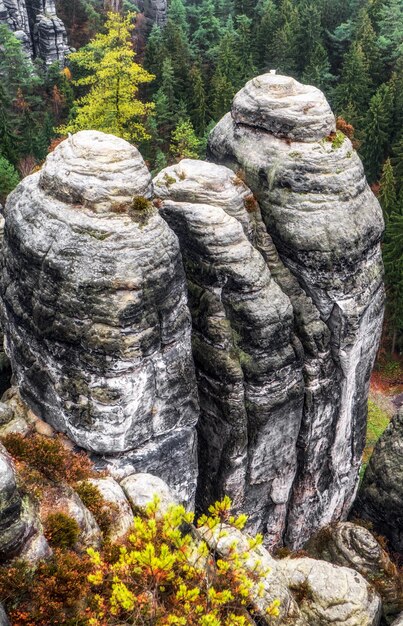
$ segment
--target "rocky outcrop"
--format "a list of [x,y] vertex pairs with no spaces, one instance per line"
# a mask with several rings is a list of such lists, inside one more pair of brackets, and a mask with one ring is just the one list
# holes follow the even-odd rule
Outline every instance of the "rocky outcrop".
[[47,543],[43,536],[42,529],[36,518],[32,505],[27,496],[23,497],[17,485],[16,474],[11,459],[4,448],[0,443],[0,564],[18,556],[33,561],[40,559],[49,554]]
[[249,512],[249,527],[255,532],[264,532],[268,541],[275,543],[280,541],[284,532],[288,501],[296,469],[296,443],[302,415],[303,389],[298,342],[293,334],[293,314],[290,300],[273,278],[264,257],[254,245],[257,230],[262,224],[259,210],[249,189],[228,168],[199,161],[183,160],[177,165],[163,170],[153,182],[161,214],[179,237],[188,282],[189,300],[193,323],[193,353],[197,369],[201,414],[199,425],[199,505],[204,509],[213,501],[225,494],[230,495],[237,510]]
[[152,26],[155,24],[160,27],[165,26],[167,19],[168,5],[167,0],[144,0],[141,7],[143,11],[145,20],[145,29],[147,32],[151,30]]
[[193,502],[197,475],[195,426],[198,416],[197,394],[190,342],[190,323],[184,273],[176,236],[148,202],[152,189],[151,178],[138,151],[121,139],[87,130],[69,138],[50,155],[42,171],[25,179],[9,197],[5,210],[5,228],[1,283],[4,328],[12,367],[22,397],[37,415],[68,436],[78,445],[99,455],[123,475],[139,471],[148,471],[165,479],[181,501]]
[[381,604],[377,594],[371,585],[367,583],[361,575],[351,569],[330,564],[326,562],[304,557],[288,558],[276,561],[263,546],[250,548],[247,535],[233,528],[225,526],[210,530],[203,528],[199,531],[203,538],[216,553],[225,558],[232,554],[233,550],[242,555],[248,555],[244,566],[252,572],[269,571],[262,577],[263,591],[256,595],[254,610],[259,618],[258,623],[271,625],[274,620],[265,612],[275,599],[280,601],[279,609],[280,613],[276,621],[279,626],[291,624],[295,626],[326,626],[330,624],[334,626],[378,626],[381,615]]
[[[314,529],[347,515],[355,494],[362,451],[365,441],[366,403],[370,373],[375,356],[381,328],[383,309],[382,265],[379,242],[383,229],[381,209],[366,182],[362,165],[349,140],[336,130],[334,118],[322,93],[315,88],[301,85],[291,78],[267,74],[251,80],[235,97],[232,109],[214,128],[209,138],[209,157],[239,173],[252,191],[261,208],[263,219],[281,260],[298,282],[305,295],[289,295],[294,310],[295,332],[303,347],[304,406],[298,442],[298,469],[288,507],[286,541],[293,547],[300,546]],[[273,266],[273,275],[281,287],[281,272],[276,276]]]
[[371,521],[377,531],[388,538],[391,549],[397,552],[403,553],[403,406],[392,420],[377,443],[366,470],[361,488],[354,506],[354,515]]
[[369,530],[359,525],[348,522],[339,522],[323,529],[313,537],[304,548],[314,558],[328,561],[334,564],[348,567],[357,571],[369,582],[375,587],[382,600],[382,609],[385,618],[389,624],[403,609],[403,581],[401,575],[391,560],[389,556]]
[[55,62],[64,65],[65,57],[68,52],[67,37],[66,30],[63,23],[57,16],[54,0],[0,0],[0,23],[7,23],[21,41],[28,55],[43,60],[47,66]]
[[158,499],[158,516],[163,516],[172,505],[176,504],[176,500],[166,483],[156,476],[144,473],[136,473],[128,476],[121,481],[121,487],[134,512],[144,509],[148,504],[152,503],[156,496]]

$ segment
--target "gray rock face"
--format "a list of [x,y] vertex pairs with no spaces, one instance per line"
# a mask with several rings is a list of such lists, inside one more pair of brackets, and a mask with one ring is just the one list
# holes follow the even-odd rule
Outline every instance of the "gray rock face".
[[386,552],[371,533],[366,528],[349,522],[339,522],[323,529],[313,537],[304,548],[312,556],[319,559],[328,561],[334,564],[352,568],[357,571],[369,582],[374,585],[382,600],[382,608],[384,616],[389,624],[403,609],[403,581],[399,573]]
[[57,16],[54,0],[0,0],[0,23],[7,23],[21,41],[28,55],[42,59],[47,66],[57,61],[64,66],[65,57],[68,52],[67,35],[63,22]]
[[138,471],[149,471],[162,477],[184,502],[192,501],[196,484],[195,425],[199,413],[190,339],[190,323],[184,274],[177,238],[157,212],[142,199],[144,213],[131,207],[132,196],[149,196],[151,192],[150,176],[138,151],[122,139],[86,130],[66,140],[48,158],[42,172],[25,179],[9,197],[5,212],[5,229],[1,285],[4,327],[12,366],[22,397],[38,416],[69,436],[78,445],[123,465],[130,461]]
[[128,501],[120,485],[111,477],[93,478],[88,481],[98,488],[107,505],[112,505],[116,511],[113,516],[113,521],[109,536],[111,542],[118,541],[125,537],[133,523],[133,513]]
[[167,15],[168,7],[167,0],[144,0],[143,5],[143,9],[147,31],[151,30],[152,26],[155,24],[161,27],[165,26],[167,19]]
[[260,205],[264,222],[282,262],[298,282],[299,289],[282,270],[272,270],[276,281],[289,296],[294,309],[296,333],[303,347],[305,395],[302,423],[298,439],[298,468],[288,508],[286,542],[293,547],[301,546],[314,529],[347,515],[356,490],[358,474],[365,438],[366,410],[369,376],[375,356],[381,329],[383,309],[382,265],[379,242],[383,229],[381,208],[366,183],[362,165],[349,140],[340,134],[328,136],[334,129],[334,121],[323,95],[314,88],[302,86],[292,79],[272,75],[254,78],[235,97],[232,112],[226,115],[212,131],[209,141],[209,159],[228,166],[235,171],[242,170],[243,176]]
[[403,553],[403,406],[399,412],[392,420],[377,443],[366,470],[363,482],[354,506],[354,514],[359,517],[370,520],[376,530],[389,539],[391,549],[398,552]]
[[23,498],[17,486],[16,480],[16,476],[11,459],[4,448],[0,443],[0,562],[2,563],[9,560],[18,555],[20,555],[23,549],[37,534],[37,529],[35,520],[29,503],[27,498]]
[[290,300],[273,278],[263,255],[253,245],[261,218],[250,191],[228,168],[199,161],[183,160],[177,165],[163,170],[153,182],[162,215],[179,237],[188,282],[189,300],[193,323],[193,353],[197,369],[201,414],[199,425],[199,504],[205,508],[224,493],[230,495],[237,510],[249,512],[249,528],[266,533],[266,541],[279,542],[284,532],[288,501],[296,469],[296,444],[302,415],[303,385],[298,341],[294,337],[292,308]]

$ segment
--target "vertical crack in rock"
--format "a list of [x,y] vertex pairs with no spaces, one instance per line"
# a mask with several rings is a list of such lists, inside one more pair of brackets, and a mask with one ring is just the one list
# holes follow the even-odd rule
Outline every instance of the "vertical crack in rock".
[[[190,322],[184,273],[177,238],[147,199],[152,195],[151,177],[138,150],[121,139],[93,131],[85,131],[68,138],[48,158],[41,172],[26,178],[9,197],[6,207],[1,283],[4,329],[13,370],[22,396],[36,413],[83,448],[103,456],[121,476],[133,470],[155,473],[166,481],[183,501],[192,503],[196,485],[195,426],[198,416],[197,392],[191,351]],[[138,206],[132,200],[139,195]]]
[[289,277],[282,286],[283,269],[275,278],[292,300],[296,322],[296,330],[304,349],[305,407],[298,444],[298,469],[288,513],[286,540],[293,547],[301,546],[315,528],[347,514],[356,489],[361,455],[365,440],[366,406],[370,373],[375,356],[381,329],[383,309],[382,263],[379,244],[383,229],[381,208],[366,182],[362,165],[349,140],[340,133],[336,133],[334,117],[322,93],[316,88],[303,85],[291,78],[267,74],[252,80],[235,96],[232,109],[214,128],[209,138],[209,158],[236,171],[242,170],[245,180],[260,204],[263,219],[282,261],[298,282],[308,298],[304,299],[294,282],[288,289]]
[[[254,245],[262,225],[260,210],[246,185],[227,168],[199,161],[182,160],[179,164],[161,171],[153,182],[161,214],[179,237],[188,282],[189,300],[193,324],[193,353],[196,365],[201,409],[199,425],[199,476],[198,503],[203,508],[225,493],[230,495],[238,511],[248,511],[250,529],[264,532],[268,543],[281,542],[283,534],[288,500],[296,469],[296,444],[302,416],[303,392],[300,343],[294,336],[294,320],[290,300],[272,277],[264,257]],[[269,254],[267,241],[260,246]]]

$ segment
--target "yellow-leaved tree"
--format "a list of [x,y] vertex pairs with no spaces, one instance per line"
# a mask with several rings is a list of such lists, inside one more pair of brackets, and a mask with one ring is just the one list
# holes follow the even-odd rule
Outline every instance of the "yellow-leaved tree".
[[107,32],[99,34],[85,46],[78,51],[71,54],[69,58],[73,68],[77,68],[77,73],[84,74],[72,82],[78,86],[86,86],[90,88],[87,94],[75,101],[71,120],[65,125],[57,129],[62,134],[84,130],[97,130],[113,134],[132,142],[148,138],[144,123],[146,118],[153,111],[154,103],[144,103],[138,99],[139,84],[151,82],[155,77],[134,61],[135,55],[132,45],[131,34],[134,28],[133,21],[133,13],[123,16],[117,13],[109,13],[105,28]]

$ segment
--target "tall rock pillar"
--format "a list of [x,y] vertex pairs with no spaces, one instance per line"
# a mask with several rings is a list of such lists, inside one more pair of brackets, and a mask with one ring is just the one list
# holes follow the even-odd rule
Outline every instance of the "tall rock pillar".
[[[288,77],[266,74],[250,81],[234,98],[232,109],[214,128],[209,138],[209,158],[240,173],[260,204],[264,222],[282,261],[296,279],[320,317],[319,323],[309,324],[309,309],[300,297],[291,297],[295,315],[295,329],[304,349],[305,406],[298,442],[298,468],[288,511],[286,541],[294,547],[302,544],[316,527],[346,516],[354,496],[365,438],[368,385],[381,331],[383,308],[382,264],[380,246],[383,224],[380,206],[367,184],[362,165],[348,138],[336,130],[334,117],[324,96],[317,88],[303,85]],[[279,273],[277,279],[281,287],[283,278]]]
[[4,331],[12,366],[22,397],[36,413],[83,448],[102,456],[124,474],[125,470],[149,472],[163,478],[184,502],[192,502],[196,484],[196,464],[195,425],[199,414],[190,338],[191,327],[184,273],[177,238],[149,201],[152,193],[151,177],[138,150],[121,139],[93,131],[84,131],[68,138],[47,159],[42,171],[25,179],[10,196],[6,205],[1,285]]

